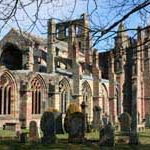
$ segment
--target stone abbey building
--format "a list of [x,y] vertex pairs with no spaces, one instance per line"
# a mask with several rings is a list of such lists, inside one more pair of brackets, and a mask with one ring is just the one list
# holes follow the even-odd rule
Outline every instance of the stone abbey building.
[[[128,33],[120,32],[125,28],[121,23],[118,29],[120,31],[115,39],[115,47],[108,52],[100,53],[96,50],[91,48],[91,43],[89,29],[89,23],[86,15],[84,14],[78,19],[65,22],[57,23],[52,19],[49,20],[48,25],[48,38],[44,39],[12,28],[3,38],[0,42],[0,127],[7,125],[11,125],[24,127],[28,127],[31,120],[36,120],[39,126],[41,114],[50,108],[54,108],[65,114],[66,110],[70,103],[77,103],[79,106],[84,100],[87,105],[88,122],[92,122],[95,116],[93,110],[98,107],[101,108],[102,115],[108,115],[113,122],[118,122],[118,117],[123,111],[131,113],[131,108],[133,97],[137,99],[138,118],[139,124],[150,112],[150,82],[150,63],[149,42],[144,42],[150,38],[149,30],[144,32],[139,30],[137,39],[131,40],[127,34]],[[137,88],[136,95],[132,95],[133,85]]]

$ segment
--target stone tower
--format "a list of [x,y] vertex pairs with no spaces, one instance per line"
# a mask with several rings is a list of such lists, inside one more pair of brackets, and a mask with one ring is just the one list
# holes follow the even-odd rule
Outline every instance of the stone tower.
[[[125,85],[125,80],[128,80],[125,78],[127,78],[125,74],[126,70],[127,60],[127,56],[126,56],[128,45],[128,37],[126,31],[125,33],[125,28],[123,23],[121,23],[118,28],[118,32],[117,36],[115,40],[114,59],[114,71],[116,75],[116,80],[118,84],[119,87],[117,88],[120,90],[119,93],[119,97],[118,95],[119,98],[117,104],[118,105],[116,110],[119,111],[116,113],[121,114],[119,113],[123,112],[122,105],[123,104],[124,111],[128,111],[127,112],[129,111],[124,109],[128,108],[128,106],[124,106],[128,103],[125,97],[126,97],[125,92],[126,94],[127,87],[126,89],[127,85]],[[124,92],[120,92],[120,91],[123,91]]]

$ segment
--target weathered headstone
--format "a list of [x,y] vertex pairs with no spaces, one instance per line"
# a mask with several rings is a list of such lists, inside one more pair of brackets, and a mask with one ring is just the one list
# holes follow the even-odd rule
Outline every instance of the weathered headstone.
[[27,141],[27,133],[20,133],[20,142],[22,143],[26,143]]
[[115,136],[114,129],[111,123],[109,122],[108,124],[103,127],[100,131],[100,144],[99,142],[100,146],[114,146],[115,144]]
[[104,114],[102,117],[102,125],[105,126],[109,123],[109,118],[107,114]]
[[57,115],[56,116],[55,120],[56,118],[56,134],[64,134],[65,133],[64,124],[64,114],[60,113]]
[[88,121],[88,113],[86,113],[85,116],[85,127],[86,131],[85,129],[86,133],[90,133],[92,128],[91,129],[91,125]]
[[126,112],[125,112],[121,114],[118,119],[119,119],[119,123],[120,125],[119,129],[120,131],[119,135],[117,139],[118,143],[129,143],[130,142],[131,130],[131,119],[130,115]]
[[126,135],[130,135],[131,129],[131,119],[130,115],[126,112],[125,112],[121,114],[119,118],[120,126],[120,130],[122,134]]
[[84,138],[85,134],[85,126],[84,117],[83,113],[79,112],[76,112],[72,114],[71,115],[69,119],[69,137],[68,141],[72,143],[81,143],[85,141],[85,136]]
[[19,140],[20,136],[20,131],[16,131],[16,136]]
[[150,128],[150,114],[146,114],[145,119],[145,125],[146,127]]
[[88,121],[87,117],[88,119],[87,108],[88,106],[86,102],[84,100],[81,104],[81,110],[84,116],[84,124],[85,132],[89,131],[88,130]]
[[45,143],[55,143],[56,138],[55,131],[55,118],[53,113],[51,112],[44,112],[41,118],[40,126],[43,133],[42,142]]
[[36,121],[31,121],[29,125],[29,141],[33,142],[37,142],[39,138],[38,131],[38,129]]
[[95,129],[99,129],[101,122],[101,108],[99,106],[95,106],[93,109],[93,128]]

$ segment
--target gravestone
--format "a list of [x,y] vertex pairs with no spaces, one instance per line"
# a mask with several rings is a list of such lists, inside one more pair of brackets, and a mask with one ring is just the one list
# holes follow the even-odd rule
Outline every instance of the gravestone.
[[86,132],[88,132],[88,127],[89,127],[88,123],[88,119],[87,108],[88,106],[86,102],[84,101],[82,101],[81,106],[81,110],[84,116],[84,127]]
[[146,127],[150,128],[150,114],[146,114],[145,121],[145,127]]
[[64,114],[60,113],[59,112],[56,116],[55,121],[56,119],[56,134],[64,134],[65,133],[64,124]]
[[20,137],[20,131],[16,131],[16,136],[18,140]]
[[120,132],[125,135],[130,135],[131,129],[131,119],[130,115],[126,112],[125,112],[121,114],[119,118],[120,128]]
[[55,143],[56,139],[55,130],[55,117],[53,112],[44,112],[41,118],[40,126],[43,133],[42,142],[45,143]]
[[115,144],[115,136],[114,129],[111,123],[110,122],[101,129],[100,130],[100,144],[99,142],[100,146],[114,146]]
[[131,119],[130,115],[126,112],[125,112],[121,114],[118,119],[119,119],[120,128],[119,126],[120,130],[120,133],[118,137],[119,138],[116,138],[119,144],[120,143],[129,143],[130,142],[131,130]]
[[27,133],[20,133],[20,143],[26,143],[27,141]]
[[38,131],[38,129],[36,121],[31,121],[29,125],[29,141],[33,142],[37,142],[39,138]]
[[102,125],[105,126],[109,123],[109,116],[106,114],[105,113],[102,117]]
[[69,120],[69,137],[68,141],[72,143],[81,143],[85,141],[85,136],[84,138],[85,134],[85,125],[84,118],[84,114],[80,112],[76,112],[72,114],[71,113]]
[[99,129],[101,122],[101,108],[99,106],[95,106],[93,109],[93,129]]

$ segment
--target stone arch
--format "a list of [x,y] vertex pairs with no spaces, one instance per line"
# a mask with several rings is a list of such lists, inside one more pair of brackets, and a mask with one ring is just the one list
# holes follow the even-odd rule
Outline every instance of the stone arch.
[[2,51],[0,59],[0,64],[5,66],[7,68],[11,70],[17,70],[22,69],[22,53],[18,46],[15,44],[8,42],[2,47],[2,50],[4,51]]
[[102,112],[103,114],[107,114],[108,116],[109,112],[109,100],[108,91],[106,86],[103,82],[102,84]]
[[17,86],[14,76],[8,71],[6,71],[0,75],[0,115],[6,115],[15,116],[18,109],[17,92],[16,93]]
[[93,117],[93,104],[92,95],[92,91],[90,86],[88,82],[86,81],[85,80],[82,84],[82,90],[83,102],[84,100],[87,106],[86,110],[87,116],[87,118],[89,122],[92,121]]
[[71,89],[69,81],[65,78],[64,78],[59,82],[59,86],[60,98],[60,110],[62,113],[66,113],[67,107],[69,106],[71,97]]
[[46,106],[45,105],[46,101],[45,103],[47,92],[47,88],[44,80],[41,75],[37,74],[39,75],[34,76],[31,81],[30,84],[32,98],[32,109],[31,113],[34,114],[40,114],[44,111]]

